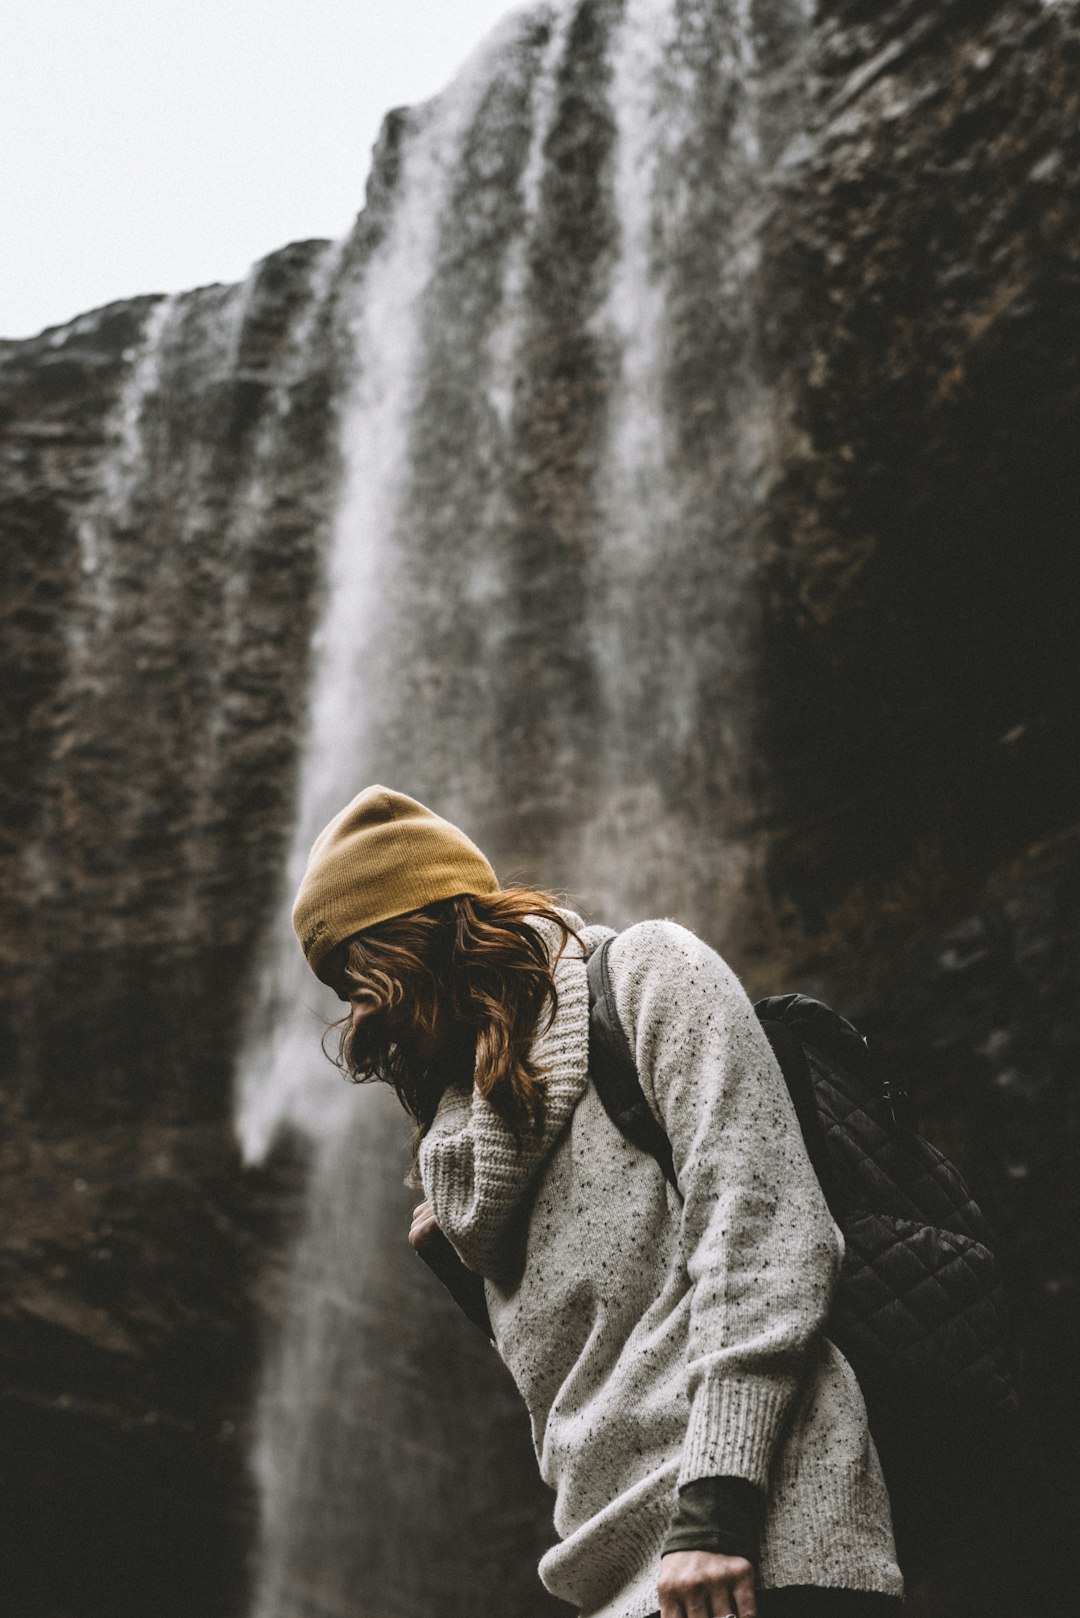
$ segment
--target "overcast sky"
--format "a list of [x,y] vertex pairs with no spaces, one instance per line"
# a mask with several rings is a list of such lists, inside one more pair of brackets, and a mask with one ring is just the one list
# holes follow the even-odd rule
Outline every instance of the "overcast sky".
[[361,205],[372,145],[387,109],[424,100],[443,86],[478,42],[520,0],[0,0],[0,336],[22,337],[116,298],[242,278],[254,260],[291,240],[342,234]]

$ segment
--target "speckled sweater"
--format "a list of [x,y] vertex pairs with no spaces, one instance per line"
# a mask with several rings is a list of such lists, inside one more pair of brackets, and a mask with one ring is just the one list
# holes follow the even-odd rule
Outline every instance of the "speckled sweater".
[[[584,960],[574,940],[555,966],[558,1012],[531,1052],[546,1077],[547,1114],[543,1132],[520,1146],[475,1090],[449,1089],[420,1151],[421,1178],[440,1225],[466,1264],[483,1275],[495,1342],[527,1404],[540,1471],[555,1493],[556,1544],[539,1564],[544,1585],[590,1618],[645,1618],[656,1611],[660,1553],[680,1485],[701,1477],[737,1476],[768,1489],[758,1577],[764,1586],[804,1584],[901,1594],[886,1494],[858,1386],[846,1361],[822,1333],[842,1254],[840,1238],[809,1162],[784,1081],[739,980],[712,949],[676,923],[650,920],[619,934],[608,955],[617,1009],[634,1053],[645,1094],[671,1141],[681,1197],[669,1187],[656,1161],[630,1144],[610,1122],[588,1077],[588,992]],[[589,947],[608,934],[567,913]],[[554,956],[558,935],[551,923],[540,924]]]

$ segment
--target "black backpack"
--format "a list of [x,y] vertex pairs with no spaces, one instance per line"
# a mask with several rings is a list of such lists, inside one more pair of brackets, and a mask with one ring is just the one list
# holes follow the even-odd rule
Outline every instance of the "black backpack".
[[[913,1578],[947,1545],[984,1534],[1009,1506],[1004,1496],[1016,1450],[1016,1396],[1006,1332],[1003,1292],[985,1218],[954,1166],[917,1131],[905,1089],[879,1067],[855,1026],[821,1002],[797,993],[761,999],[754,1007],[786,1081],[811,1161],[845,1242],[845,1256],[827,1332],[853,1368],[862,1389],[892,1503],[898,1551],[906,1575]],[[645,1100],[631,1051],[617,1014],[607,961],[609,936],[589,956],[591,1072],[604,1108],[623,1135],[655,1157],[668,1180],[677,1189],[669,1141]]]
[[[1002,1495],[1016,1448],[1016,1397],[1005,1330],[1003,1293],[984,1217],[954,1166],[916,1131],[904,1087],[879,1072],[865,1041],[852,1024],[818,1000],[792,993],[759,1001],[754,1007],[787,1083],[812,1165],[845,1240],[845,1259],[827,1331],[858,1377],[889,1490],[899,1555],[906,1578],[915,1578],[943,1547],[984,1533],[1009,1507]],[[644,1097],[631,1050],[617,1015],[607,960],[611,936],[592,950],[587,963],[590,999],[590,1072],[605,1110],[625,1137],[652,1155],[677,1191],[670,1143]],[[482,1278],[466,1269],[441,1231],[420,1252],[474,1324],[491,1336]]]

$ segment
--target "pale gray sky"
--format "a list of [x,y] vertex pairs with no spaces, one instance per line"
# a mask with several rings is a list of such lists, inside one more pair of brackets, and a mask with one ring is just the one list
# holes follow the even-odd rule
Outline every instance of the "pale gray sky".
[[254,260],[291,240],[342,234],[362,204],[371,148],[386,110],[426,99],[445,85],[478,41],[521,0],[3,0],[0,21],[0,337],[23,337],[113,299],[242,278]]

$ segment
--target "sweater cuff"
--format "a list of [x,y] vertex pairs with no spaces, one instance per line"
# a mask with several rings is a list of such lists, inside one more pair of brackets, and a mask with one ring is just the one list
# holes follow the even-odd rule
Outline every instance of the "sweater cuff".
[[723,1377],[703,1380],[693,1398],[678,1480],[679,1487],[702,1477],[742,1477],[766,1490],[776,1438],[794,1386],[793,1380],[772,1378],[764,1379]]
[[756,1485],[740,1477],[707,1477],[694,1480],[681,1488],[668,1535],[661,1553],[698,1550],[721,1555],[742,1557],[756,1567],[760,1558],[760,1539],[766,1494]]

